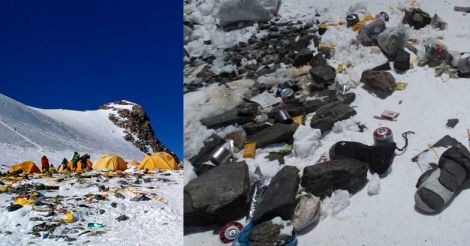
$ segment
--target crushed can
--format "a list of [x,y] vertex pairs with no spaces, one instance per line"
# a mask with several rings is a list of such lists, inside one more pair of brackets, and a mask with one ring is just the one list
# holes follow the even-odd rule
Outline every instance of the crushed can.
[[378,145],[386,143],[392,143],[394,142],[392,130],[390,128],[386,127],[380,127],[375,130],[373,134],[374,140],[374,145]]

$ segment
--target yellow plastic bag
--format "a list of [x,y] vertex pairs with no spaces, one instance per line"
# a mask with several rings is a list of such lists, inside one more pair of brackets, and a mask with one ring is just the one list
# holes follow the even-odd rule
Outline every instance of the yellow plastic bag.
[[71,223],[75,222],[75,217],[72,213],[68,213],[63,217],[62,221],[66,223]]
[[23,206],[32,204],[34,202],[33,200],[29,200],[24,198],[17,198],[14,202],[14,204],[18,204]]

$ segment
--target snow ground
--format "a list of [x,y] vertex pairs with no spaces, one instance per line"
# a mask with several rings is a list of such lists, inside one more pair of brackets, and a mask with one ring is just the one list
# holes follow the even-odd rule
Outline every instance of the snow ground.
[[[58,208],[64,208],[69,211],[74,208],[78,209],[78,221],[68,224],[63,224],[54,231],[54,236],[66,235],[77,240],[70,243],[74,245],[108,245],[112,244],[123,245],[182,245],[183,209],[182,182],[183,176],[182,172],[168,172],[168,176],[162,173],[143,175],[143,179],[151,178],[148,183],[141,180],[142,184],[134,184],[136,177],[132,175],[125,177],[117,177],[113,178],[97,177],[91,178],[82,183],[78,182],[75,177],[70,177],[59,174],[52,178],[38,177],[30,181],[25,181],[21,183],[43,183],[47,185],[60,185],[60,190],[56,191],[40,192],[47,197],[64,196],[64,200]],[[69,245],[63,240],[52,238],[41,239],[29,234],[33,226],[42,223],[42,221],[29,221],[33,217],[58,220],[65,216],[59,212],[54,217],[43,217],[47,212],[33,211],[29,205],[9,213],[5,208],[17,196],[3,193],[0,197],[0,245],[25,245],[29,244],[44,245]],[[122,181],[130,184],[129,191],[119,191],[126,197],[122,199],[115,197],[113,192],[99,192],[98,186],[103,185],[111,189],[120,189]],[[88,193],[95,194],[108,194],[108,200],[88,203],[84,200],[74,200],[84,198]],[[135,195],[130,190],[156,195],[154,200],[146,201],[130,201]],[[102,223],[105,227],[101,229],[87,229],[87,223]],[[120,222],[114,219],[121,215],[127,215],[130,219]],[[105,232],[101,235],[91,235],[96,231]],[[97,211],[102,208],[106,211],[103,215]],[[114,209],[110,204],[114,202],[118,203]],[[81,203],[90,207],[78,207]],[[79,235],[88,230],[92,232]],[[71,228],[73,232],[65,232]],[[64,181],[57,180],[65,177]]]
[[[384,100],[378,98],[358,87],[352,89],[356,94],[356,100],[353,104],[358,114],[349,120],[337,123],[333,131],[321,139],[316,151],[306,158],[299,158],[292,156],[286,159],[286,164],[296,166],[301,170],[306,166],[314,164],[336,141],[347,140],[373,144],[372,133],[375,128],[382,126],[390,127],[393,131],[398,145],[403,146],[403,140],[400,135],[406,131],[415,131],[416,135],[409,135],[409,149],[404,154],[396,156],[391,173],[380,181],[380,193],[369,197],[366,187],[351,197],[349,206],[334,216],[323,216],[319,224],[312,231],[299,236],[299,245],[468,245],[466,232],[470,229],[470,214],[466,213],[470,200],[470,191],[464,191],[440,214],[432,216],[422,215],[414,210],[414,201],[415,185],[422,171],[416,163],[411,162],[411,158],[447,134],[467,145],[466,130],[470,124],[468,92],[470,88],[470,79],[449,79],[434,76],[434,69],[416,66],[404,74],[392,73],[397,81],[409,83],[405,91],[398,91]],[[340,3],[336,1],[284,0],[280,12],[283,19],[298,20],[311,20],[316,10],[321,14],[320,19],[336,21],[343,20],[349,7],[355,3],[363,3],[373,15],[385,10],[390,16],[390,21],[387,26],[397,26],[404,15],[398,9],[411,6],[412,1],[398,0],[387,1],[357,0]],[[432,15],[436,12],[448,25],[448,30],[438,31],[428,26],[420,30],[409,30],[409,37],[422,41],[429,37],[443,37],[443,41],[451,51],[470,51],[470,16],[453,10],[454,6],[469,6],[469,2],[464,0],[448,1],[431,0],[423,1],[417,0],[416,5]],[[199,91],[185,94],[185,156],[189,157],[196,152],[210,132],[196,122],[199,118],[218,113],[223,109],[235,106],[237,102],[230,97],[226,99],[222,96],[215,98],[208,92],[225,91],[219,95],[225,95],[228,89],[214,86]],[[367,47],[353,48],[349,47],[349,41],[355,38],[355,33],[343,27],[338,30],[331,28],[322,37],[322,41],[337,43],[336,54],[329,63],[334,66],[341,63],[352,63],[355,67],[337,76],[340,83],[353,86],[357,84],[363,70],[383,63],[386,59],[380,54],[375,54]],[[263,150],[257,150],[257,159],[247,159],[251,173],[259,165],[263,173],[273,176],[277,171],[274,163],[267,162],[264,158],[271,149],[267,148]],[[185,235],[186,245],[223,245],[216,235],[210,231]],[[394,122],[376,120],[372,117],[387,109],[399,112],[398,120]],[[458,118],[460,121],[454,129],[448,129],[445,125],[449,118]],[[353,126],[355,122],[361,122],[368,127],[362,134]],[[236,86],[229,93],[250,88],[248,84]],[[241,40],[243,30],[233,34]],[[218,31],[211,36],[219,36]],[[209,100],[211,104],[202,104]],[[187,173],[186,177],[195,177]],[[193,112],[187,109],[198,109]],[[210,26],[209,19],[206,25]]]

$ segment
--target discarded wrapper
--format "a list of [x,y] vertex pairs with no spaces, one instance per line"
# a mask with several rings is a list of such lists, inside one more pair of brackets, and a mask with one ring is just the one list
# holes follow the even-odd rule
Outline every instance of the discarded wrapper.
[[401,82],[397,82],[396,86],[396,90],[403,90],[407,87],[407,83]]
[[399,115],[399,113],[393,111],[387,110],[386,110],[379,116],[374,116],[375,119],[381,119],[386,120],[395,121],[396,119]]
[[303,125],[304,123],[304,115],[297,115],[299,116],[292,117],[293,122],[299,124],[299,125]]
[[249,143],[245,144],[244,149],[243,157],[246,158],[254,158],[256,155],[256,142],[251,142],[253,143]]

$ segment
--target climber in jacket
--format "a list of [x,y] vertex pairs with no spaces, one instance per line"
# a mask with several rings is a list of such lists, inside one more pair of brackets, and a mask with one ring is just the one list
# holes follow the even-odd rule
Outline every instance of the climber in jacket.
[[45,156],[44,155],[41,159],[41,167],[43,171],[46,170],[50,169],[49,168],[49,161],[47,157]]
[[63,170],[67,170],[68,166],[67,167],[68,162],[66,158],[64,158],[61,164]]
[[73,170],[76,170],[77,166],[77,162],[78,162],[80,158],[80,154],[79,156],[78,152],[74,152],[73,157],[72,155],[71,161],[73,165]]

